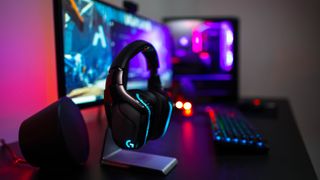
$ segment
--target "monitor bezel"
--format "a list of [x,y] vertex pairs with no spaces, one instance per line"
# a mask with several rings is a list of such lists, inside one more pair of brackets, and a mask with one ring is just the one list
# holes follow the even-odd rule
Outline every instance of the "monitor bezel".
[[[64,0],[52,0],[53,2],[54,14],[54,23],[55,37],[56,59],[56,65],[58,89],[58,97],[60,98],[66,96],[66,85],[64,67],[65,66],[64,61],[64,24],[64,20],[62,2]],[[94,1],[105,5],[113,8],[120,11],[130,14],[139,18],[147,20],[153,22],[151,23],[162,24],[163,26],[162,22],[154,20],[150,18],[145,17],[141,15],[131,13],[122,8],[116,6],[101,0],[92,0]],[[99,100],[97,100],[93,102],[78,104],[77,105],[80,109],[85,108],[101,105],[103,104],[103,99]]]
[[[171,17],[165,17],[161,20],[166,24],[170,22],[170,21],[183,20],[189,20],[187,19],[194,20],[199,20],[218,21],[227,21],[231,22],[234,28],[234,69],[232,72],[232,74],[234,78],[234,86],[233,95],[222,97],[217,97],[214,99],[218,101],[216,102],[229,103],[237,103],[239,100],[239,25],[240,23],[238,18],[233,16],[173,16]],[[173,75],[174,77],[174,72]]]

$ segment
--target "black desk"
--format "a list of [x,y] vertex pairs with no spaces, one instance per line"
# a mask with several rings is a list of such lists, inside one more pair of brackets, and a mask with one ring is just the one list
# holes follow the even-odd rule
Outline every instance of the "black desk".
[[[100,153],[102,146],[102,141],[106,124],[104,120],[97,122],[88,123],[91,150],[87,168],[83,170],[68,172],[43,172],[31,167],[24,165],[15,166],[9,164],[9,159],[5,157],[6,152],[0,151],[0,179],[63,179],[67,178],[74,179],[173,179],[266,179],[299,179],[317,179],[305,147],[291,111],[289,103],[285,100],[274,100],[278,106],[278,112],[277,117],[273,118],[261,117],[249,117],[249,120],[269,139],[270,150],[267,155],[216,155],[214,145],[213,145],[209,120],[204,116],[197,116],[191,120],[184,119],[179,116],[175,115],[173,119],[166,135],[163,139],[155,141],[151,141],[140,151],[175,157],[178,159],[178,165],[166,176],[157,175],[150,173],[131,171],[106,166],[100,167],[99,162]],[[17,144],[13,144],[14,149],[18,151]]]

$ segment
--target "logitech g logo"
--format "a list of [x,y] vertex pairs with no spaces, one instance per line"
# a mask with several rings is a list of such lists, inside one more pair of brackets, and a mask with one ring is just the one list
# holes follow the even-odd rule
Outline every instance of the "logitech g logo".
[[134,142],[133,144],[129,138],[128,140],[126,140],[125,144],[127,148],[134,148]]

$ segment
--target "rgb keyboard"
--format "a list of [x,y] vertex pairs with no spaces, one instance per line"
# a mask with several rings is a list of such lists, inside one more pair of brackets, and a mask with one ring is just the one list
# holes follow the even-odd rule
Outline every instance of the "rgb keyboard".
[[253,126],[253,125],[249,123],[242,113],[237,110],[232,108],[212,107],[206,107],[205,110],[208,114],[210,118],[213,132],[213,139],[215,144],[219,150],[228,151],[257,152],[267,152],[269,148],[267,143],[265,139],[262,134],[257,131]]

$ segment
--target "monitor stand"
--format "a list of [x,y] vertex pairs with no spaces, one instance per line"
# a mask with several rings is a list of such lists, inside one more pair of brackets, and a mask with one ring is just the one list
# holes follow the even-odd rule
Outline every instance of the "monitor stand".
[[106,165],[117,167],[139,169],[155,172],[162,173],[160,174],[166,175],[175,167],[177,163],[177,159],[175,158],[157,155],[140,152],[124,150],[118,147],[114,142],[112,136],[111,131],[108,127],[106,134],[103,151],[102,152],[101,164]]

